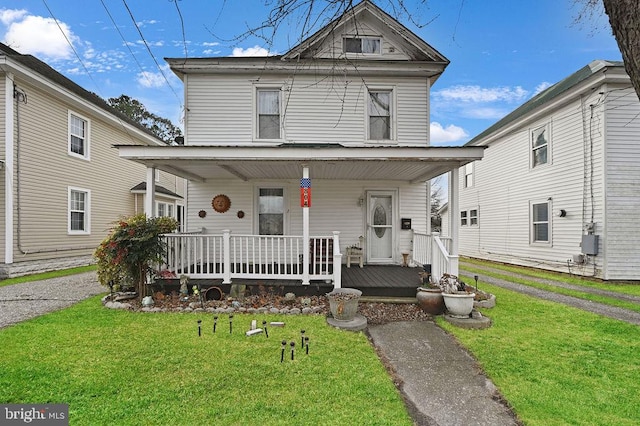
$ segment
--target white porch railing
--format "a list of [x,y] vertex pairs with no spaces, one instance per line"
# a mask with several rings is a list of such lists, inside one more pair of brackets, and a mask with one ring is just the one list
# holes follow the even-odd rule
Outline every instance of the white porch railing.
[[224,283],[231,283],[234,278],[255,279],[273,279],[300,280],[304,283],[314,280],[332,281],[335,288],[341,287],[341,257],[339,239],[339,233],[335,231],[333,237],[321,236],[311,236],[306,251],[302,236],[232,235],[230,231],[223,231],[222,234],[189,233],[184,234],[178,233],[167,234],[163,236],[167,244],[167,250],[163,267],[179,276],[184,274],[197,279],[222,279]]
[[430,234],[415,232],[413,234],[412,260],[422,266],[429,264],[431,265],[431,275],[433,280],[438,281],[444,273],[458,276],[458,256],[450,254],[452,243],[451,237],[441,237],[437,234]]

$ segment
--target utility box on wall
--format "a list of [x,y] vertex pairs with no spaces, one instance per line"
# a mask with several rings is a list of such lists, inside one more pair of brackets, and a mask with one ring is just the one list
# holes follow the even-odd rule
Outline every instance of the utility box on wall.
[[594,255],[594,256],[598,254],[598,244],[599,240],[598,235],[590,234],[582,235],[581,248],[583,253],[587,255]]
[[402,218],[401,221],[401,229],[406,230],[410,230],[412,225],[411,224],[412,221],[411,218]]

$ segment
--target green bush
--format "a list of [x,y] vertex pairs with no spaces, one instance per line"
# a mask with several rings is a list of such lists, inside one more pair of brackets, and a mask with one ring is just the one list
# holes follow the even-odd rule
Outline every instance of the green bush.
[[175,219],[168,217],[161,217],[147,218],[144,213],[119,220],[112,229],[108,237],[104,239],[95,251],[94,256],[97,260],[97,273],[100,283],[104,285],[118,285],[122,287],[133,286],[139,295],[143,296],[147,275],[154,270],[150,266],[160,263],[167,244],[162,240],[161,235],[175,230],[178,224]]

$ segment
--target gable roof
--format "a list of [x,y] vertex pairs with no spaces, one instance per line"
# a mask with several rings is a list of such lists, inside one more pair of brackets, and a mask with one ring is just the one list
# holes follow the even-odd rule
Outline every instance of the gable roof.
[[366,14],[376,19],[382,25],[386,26],[397,35],[403,39],[409,48],[406,53],[410,56],[412,60],[438,62],[448,64],[449,60],[419,37],[369,0],[364,0],[357,4],[347,9],[342,15],[331,22],[290,50],[281,57],[286,60],[302,57],[311,52],[330,35],[334,33],[339,33],[341,28],[345,26],[349,21],[355,21],[360,17]]
[[106,113],[116,117],[117,119],[130,125],[145,133],[155,139],[158,144],[165,144],[148,129],[112,107],[103,99],[97,95],[85,89],[60,73],[44,62],[31,55],[22,54],[0,42],[0,58],[4,56],[20,64],[43,77],[53,83],[69,91],[80,98],[94,105]]
[[622,61],[595,60],[564,79],[541,92],[494,124],[476,136],[464,145],[477,145],[486,137],[513,123],[542,106],[559,99],[569,91],[598,74],[606,72],[609,68],[620,68],[624,71],[624,65]]

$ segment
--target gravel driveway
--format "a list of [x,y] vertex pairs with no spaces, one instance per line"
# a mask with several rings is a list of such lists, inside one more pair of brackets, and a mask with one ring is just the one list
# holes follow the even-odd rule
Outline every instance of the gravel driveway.
[[0,329],[5,327],[52,311],[64,308],[92,296],[100,294],[107,290],[97,282],[96,272],[89,272],[80,274],[0,287]]

